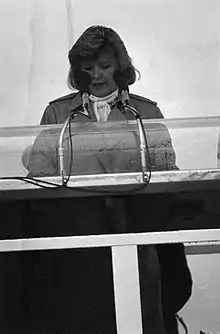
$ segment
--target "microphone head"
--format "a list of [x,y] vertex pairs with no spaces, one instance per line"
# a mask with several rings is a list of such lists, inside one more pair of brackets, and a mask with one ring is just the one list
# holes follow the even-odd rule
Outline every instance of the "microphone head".
[[128,85],[128,79],[126,73],[116,71],[113,76],[115,82],[118,87],[120,94],[120,95],[119,99],[117,103],[117,107],[120,111],[124,113],[125,111],[124,107],[129,104]]
[[89,73],[84,71],[78,70],[76,70],[75,73],[75,80],[79,88],[80,92],[84,93],[85,92],[89,93],[89,87],[91,83],[91,77]]

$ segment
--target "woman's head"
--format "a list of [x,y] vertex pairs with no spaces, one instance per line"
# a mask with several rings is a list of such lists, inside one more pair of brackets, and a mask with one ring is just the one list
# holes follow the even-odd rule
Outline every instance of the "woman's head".
[[[126,88],[135,82],[136,78],[136,72],[138,72],[134,67],[122,40],[114,30],[110,28],[102,26],[91,26],[82,34],[70,50],[68,55],[70,64],[70,68],[69,72],[68,81],[69,86],[76,89],[80,89],[78,77],[79,77],[81,70],[89,73],[91,77],[91,84],[89,88],[91,94],[98,96],[105,96],[113,92],[117,87],[119,83],[125,87],[118,87],[121,88]],[[117,81],[115,78],[119,78],[118,82]]]

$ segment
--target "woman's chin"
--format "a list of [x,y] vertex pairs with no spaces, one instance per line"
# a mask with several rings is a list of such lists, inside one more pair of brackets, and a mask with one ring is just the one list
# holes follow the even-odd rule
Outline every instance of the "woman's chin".
[[100,87],[102,86],[91,89],[91,94],[98,97],[103,97],[109,94],[108,91],[109,91],[108,87],[107,87],[103,85],[104,86]]
[[102,85],[100,85],[95,87],[91,87],[90,92],[90,94],[95,96],[98,97],[104,97],[109,95],[115,91],[116,89],[115,87],[110,88],[108,85],[104,84]]

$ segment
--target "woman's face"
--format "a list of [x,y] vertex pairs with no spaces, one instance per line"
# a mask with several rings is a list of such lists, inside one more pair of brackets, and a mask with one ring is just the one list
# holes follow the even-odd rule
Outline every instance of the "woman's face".
[[90,90],[90,94],[94,95],[98,97],[102,97],[106,96],[110,94],[118,88],[114,80],[113,76],[117,68],[117,61],[112,49],[108,48],[104,48],[99,54],[98,58],[93,59],[89,59],[82,61],[81,66],[82,71],[88,72],[91,77],[91,83],[89,88]]

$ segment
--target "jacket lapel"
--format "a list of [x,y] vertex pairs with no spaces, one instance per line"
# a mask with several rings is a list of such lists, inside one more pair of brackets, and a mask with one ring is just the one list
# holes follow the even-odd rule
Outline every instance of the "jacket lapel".
[[92,106],[92,105],[90,102],[89,109],[89,116],[91,117],[88,117],[82,114],[80,114],[80,112],[83,113],[83,109],[82,102],[81,94],[78,92],[73,98],[70,105],[70,110],[69,108],[70,113],[75,113],[76,115],[74,119],[75,122],[92,122],[96,121],[96,119]]
[[127,118],[125,114],[123,113],[115,106],[111,111],[108,117],[108,121],[126,121]]
[[[117,108],[117,103],[112,110],[108,118],[108,121],[120,121],[133,120],[135,119],[132,113],[128,111],[127,111],[124,113]],[[130,98],[130,106],[135,108],[134,102],[132,98]]]

